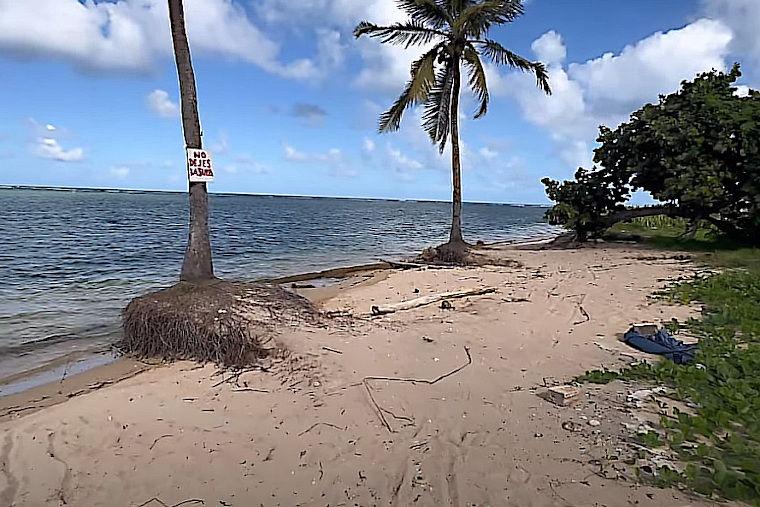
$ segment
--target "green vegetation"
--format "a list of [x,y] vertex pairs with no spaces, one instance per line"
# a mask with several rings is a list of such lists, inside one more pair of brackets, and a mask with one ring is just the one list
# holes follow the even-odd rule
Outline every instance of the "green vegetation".
[[[692,81],[683,83],[680,91],[660,98],[659,104],[648,104],[632,114],[630,120],[613,130],[602,125],[594,160],[598,167],[577,170],[574,181],[558,182],[547,178],[543,180],[548,196],[557,203],[546,215],[550,223],[568,227],[580,241],[600,237],[615,223],[646,216],[663,215],[685,219],[687,234],[692,235],[706,222],[715,234],[747,242],[759,242],[755,232],[760,224],[760,93],[753,91],[746,97],[737,96],[734,84],[741,74],[736,64],[729,73],[710,72],[699,75]],[[625,205],[632,193],[641,189],[651,194],[662,205],[630,209]],[[668,227],[681,227],[675,222],[662,224]]]
[[[657,297],[668,301],[686,304],[697,302],[704,304],[704,319],[672,323],[666,327],[675,332],[685,330],[699,338],[700,347],[694,363],[679,366],[665,359],[656,365],[638,364],[620,372],[602,371],[588,372],[576,380],[605,383],[616,379],[649,381],[668,387],[667,395],[689,409],[671,407],[662,412],[659,431],[638,435],[638,440],[648,447],[668,446],[685,466],[680,472],[666,467],[659,468],[653,481],[659,485],[683,484],[702,494],[750,502],[760,506],[760,252],[755,249],[717,249],[714,240],[704,239],[695,258],[711,266],[728,268],[716,274],[697,276],[677,283]],[[678,222],[657,222],[657,230],[650,230],[646,241],[666,237],[658,234],[659,228],[678,229]],[[688,245],[693,246],[701,241],[692,240]],[[671,236],[672,241],[685,241]]]
[[462,65],[469,73],[467,84],[480,104],[474,118],[479,118],[486,114],[490,100],[482,57],[486,57],[493,65],[503,65],[535,74],[538,86],[547,93],[551,93],[547,74],[543,63],[530,61],[514,53],[488,37],[491,27],[513,22],[525,12],[521,0],[397,0],[397,6],[409,16],[410,20],[387,26],[380,26],[364,21],[357,26],[354,33],[357,38],[365,35],[380,38],[381,42],[405,46],[433,46],[411,64],[410,80],[393,106],[380,117],[379,129],[382,133],[399,130],[404,112],[409,108],[421,104],[425,107],[421,123],[433,143],[437,143],[442,154],[450,137],[452,149],[453,194],[452,201],[452,222],[449,242],[437,248],[437,253],[433,260],[464,264],[468,245],[463,240],[461,225],[462,191],[458,123]]

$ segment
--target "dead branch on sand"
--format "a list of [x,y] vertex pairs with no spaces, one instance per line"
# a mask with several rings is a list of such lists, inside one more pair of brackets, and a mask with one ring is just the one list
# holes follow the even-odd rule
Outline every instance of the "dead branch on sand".
[[497,291],[497,288],[490,287],[464,291],[450,292],[436,294],[413,299],[409,301],[399,303],[383,307],[375,306],[371,306],[371,312],[373,316],[383,315],[393,313],[397,311],[413,309],[414,308],[431,304],[442,300],[451,299],[456,299],[471,296],[475,296],[493,293]]
[[[392,413],[379,405],[372,394],[370,381],[377,381],[400,382],[408,383],[433,385],[461,371],[472,363],[472,359],[469,348],[465,346],[464,349],[469,360],[464,364],[455,369],[432,380],[403,378],[391,377],[373,376],[364,377],[360,383],[355,385],[363,385],[375,410],[383,424],[390,433],[394,433],[383,412]],[[393,415],[398,419],[402,419],[397,416]]]
[[155,439],[152,444],[149,448],[149,450],[152,450],[158,442],[164,438],[173,437],[173,435],[171,434],[165,434]]
[[161,500],[157,497],[154,497],[139,505],[138,507],[144,507],[152,502],[156,502],[165,507],[179,507],[183,505],[192,504],[200,504],[205,505],[205,501],[201,499],[190,499],[174,504],[170,506]]
[[320,425],[323,425],[335,428],[342,431],[345,431],[345,427],[338,426],[334,424],[327,422],[316,422],[303,431],[298,434],[299,437],[307,433],[313,429]]

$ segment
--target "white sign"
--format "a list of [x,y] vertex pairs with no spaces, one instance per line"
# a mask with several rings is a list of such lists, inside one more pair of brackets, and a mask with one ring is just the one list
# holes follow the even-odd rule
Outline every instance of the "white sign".
[[187,148],[187,165],[189,181],[192,182],[210,182],[214,180],[214,176],[211,157],[209,153],[203,150]]

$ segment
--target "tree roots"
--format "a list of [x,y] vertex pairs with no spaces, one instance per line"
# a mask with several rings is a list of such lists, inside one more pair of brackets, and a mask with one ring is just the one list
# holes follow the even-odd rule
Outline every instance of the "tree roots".
[[166,360],[195,360],[201,362],[212,362],[220,366],[238,368],[254,364],[261,359],[281,351],[271,340],[278,326],[317,322],[319,314],[309,301],[276,285],[234,283],[217,280],[211,282],[199,283],[181,282],[169,288],[133,299],[122,314],[124,336],[116,346],[121,352],[139,357]]

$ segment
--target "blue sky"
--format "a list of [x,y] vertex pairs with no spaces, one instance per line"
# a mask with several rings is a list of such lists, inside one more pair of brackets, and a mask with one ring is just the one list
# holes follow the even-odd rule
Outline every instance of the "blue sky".
[[[377,134],[377,116],[391,105],[407,79],[409,64],[422,50],[386,46],[373,39],[354,41],[351,30],[362,19],[384,24],[404,19],[391,0],[185,0],[189,39],[194,59],[205,148],[213,154],[217,178],[210,188],[214,192],[450,200],[450,152],[440,156],[419,126],[419,111],[409,110],[399,133]],[[644,104],[677,89],[680,81],[712,68],[724,69],[737,60],[743,67],[742,85],[760,89],[760,34],[753,25],[760,16],[760,0],[528,0],[524,17],[510,25],[492,30],[491,37],[524,56],[547,63],[554,95],[547,97],[537,90],[533,77],[489,66],[487,70],[492,102],[488,115],[473,121],[474,101],[464,94],[462,127],[464,199],[468,201],[546,203],[541,177],[570,178],[579,165],[589,166],[598,124],[615,126]],[[186,189],[182,130],[178,112],[178,86],[172,53],[165,0],[0,0],[0,154],[4,161],[0,184],[20,184],[174,190]]]

